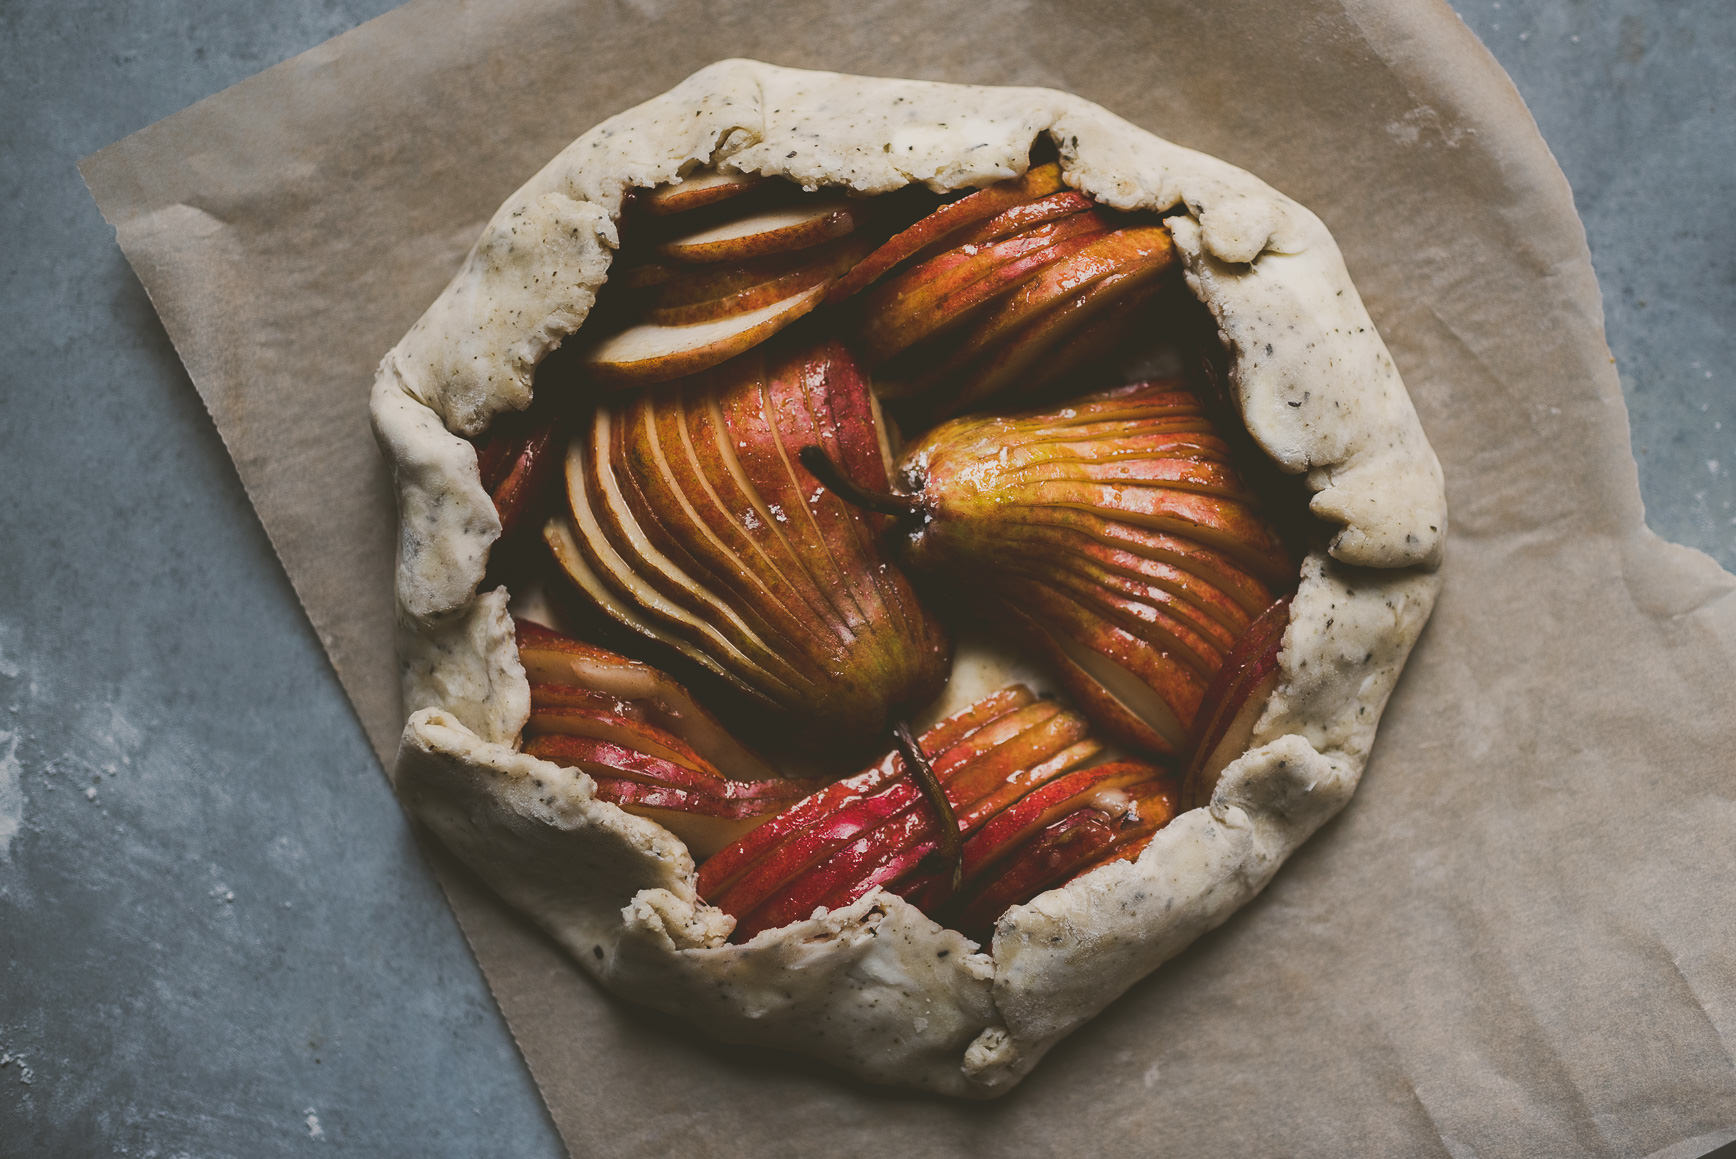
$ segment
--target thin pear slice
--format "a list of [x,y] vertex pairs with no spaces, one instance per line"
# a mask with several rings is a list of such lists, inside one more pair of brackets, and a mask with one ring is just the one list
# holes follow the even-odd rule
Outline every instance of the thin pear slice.
[[[1030,315],[1010,323],[1006,318],[989,319],[984,325],[1000,340],[965,379],[949,407],[953,410],[967,409],[1016,385],[1021,394],[1028,394],[1052,380],[1061,367],[1102,355],[1119,342],[1143,305],[1151,300],[1158,288],[1156,280],[1170,267],[1167,261],[1154,258],[1144,265],[1117,270],[1089,281],[1057,301],[1024,294],[1025,286],[1008,305]],[[1065,356],[1062,362],[1044,366],[1044,360],[1057,353]]]
[[697,642],[710,641],[723,645],[725,662],[774,700],[801,694],[802,678],[731,602],[711,590],[658,548],[651,533],[638,521],[626,498],[627,473],[613,438],[615,420],[611,408],[600,408],[593,414],[589,428],[573,440],[574,447],[585,446],[581,462],[586,473],[572,504],[581,542],[600,559],[620,559],[621,570],[612,569],[626,592],[648,610],[663,616],[674,630]]
[[727,276],[711,279],[713,292],[707,293],[696,277],[683,277],[663,288],[643,318],[650,324],[672,326],[698,324],[748,313],[812,288],[823,286],[842,275],[860,257],[862,246],[846,241],[802,255],[802,261],[778,272],[763,271],[753,266],[727,266],[718,272]]
[[[632,474],[650,500],[680,529],[675,533],[714,586],[761,615],[771,631],[799,634],[833,622],[830,607],[804,582],[805,576],[778,549],[781,544],[751,531],[759,517],[746,518],[752,506],[728,508],[710,481],[696,450],[687,421],[690,415],[709,416],[710,389],[695,389],[672,393],[651,392],[641,397],[630,410]],[[770,599],[770,589],[788,595]]]
[[[567,471],[569,503],[571,533],[565,538],[545,531],[559,563],[578,586],[604,613],[651,639],[672,648],[763,703],[775,703],[765,685],[773,683],[717,628],[666,597],[615,550],[600,524],[594,509],[597,499],[589,492],[586,439],[575,437],[569,444]],[[563,550],[570,545],[585,566],[577,568]]]
[[[607,461],[607,478],[599,485],[607,500],[599,509],[600,521],[621,555],[635,564],[638,571],[672,598],[724,631],[762,670],[787,683],[791,690],[806,690],[813,676],[784,645],[789,629],[803,625],[776,601],[767,601],[756,577],[718,545],[710,525],[694,510],[686,493],[671,484],[668,462],[662,455],[652,414],[653,400],[645,392],[594,421],[593,472],[600,478],[597,464]],[[618,494],[625,507],[618,512],[608,500]]]
[[1119,521],[1163,533],[1192,538],[1258,567],[1287,557],[1282,542],[1253,504],[1251,494],[1239,499],[1152,486],[1101,484],[1085,478],[1010,485],[997,493],[1002,503],[1023,509],[1060,508],[1113,512]]
[[695,766],[668,760],[628,744],[616,744],[585,736],[546,734],[528,740],[524,751],[529,755],[584,772],[592,778],[599,798],[656,821],[681,838],[698,857],[709,856],[811,791],[814,783],[790,780],[740,781],[728,778],[702,761]]
[[852,632],[830,598],[830,585],[822,586],[808,570],[792,544],[742,471],[717,398],[743,388],[730,384],[763,374],[763,361],[751,356],[739,360],[714,390],[695,389],[683,393],[680,406],[658,407],[659,434],[674,481],[689,497],[702,518],[744,571],[783,591],[806,607],[808,615],[827,625],[834,634]]
[[1001,295],[1010,293],[1048,264],[1061,259],[1109,229],[1105,220],[1092,211],[1035,226],[988,245],[959,247],[920,264],[876,289],[864,299],[859,337],[870,362],[887,360],[921,341],[957,325]]
[[1102,856],[1073,873],[1075,878],[1113,861],[1137,859],[1158,831],[1178,813],[1178,792],[1173,777],[1129,787],[1125,792],[1131,803],[1131,819],[1125,818],[1117,828],[1115,840]]
[[1094,551],[1088,544],[1095,542],[1119,561],[1127,556],[1157,559],[1188,570],[1233,598],[1250,618],[1271,601],[1272,589],[1287,578],[1288,559],[1259,558],[1251,564],[1246,557],[1234,555],[1180,535],[1174,535],[1104,517],[1099,512],[1063,508],[1049,509],[1037,508],[1017,511],[996,524],[1010,535],[1019,534],[1038,543],[1050,536],[1076,533],[1088,541],[1083,550]]
[[1206,635],[1168,599],[1150,599],[1148,593],[1125,595],[1103,577],[1087,575],[1064,564],[1046,567],[1039,561],[1027,561],[1009,574],[1000,590],[1006,599],[1035,606],[1050,599],[1069,601],[1102,620],[1145,642],[1175,663],[1189,667],[1205,684],[1220,665],[1231,643],[1220,634]]
[[1116,230],[1098,238],[1038,274],[984,320],[977,333],[983,348],[1039,323],[1049,311],[1061,307],[1081,291],[1116,275],[1128,275],[1128,280],[1117,284],[1133,286],[1156,277],[1175,264],[1175,250],[1169,231],[1160,225]]
[[1045,827],[1004,869],[1001,874],[961,907],[951,922],[970,936],[988,941],[995,921],[1011,906],[1022,903],[1064,882],[1113,847],[1116,834],[1111,819],[1094,809],[1079,809]]
[[[750,855],[733,854],[715,871],[708,862],[699,875],[702,895],[719,907],[742,918],[784,893],[789,883],[887,820],[923,803],[923,793],[905,773],[903,759],[893,753],[857,777],[820,791],[814,798],[792,807],[788,824],[781,817],[767,833],[755,838]],[[960,768],[990,756],[1055,714],[1054,705],[1035,703],[1016,708],[988,722],[931,759],[935,774],[945,786]],[[919,744],[928,753],[933,729]]]
[[530,685],[530,703],[533,716],[540,711],[552,709],[585,708],[638,720],[645,719],[644,712],[631,702],[615,695],[566,684],[541,683],[532,681]]
[[[573,699],[571,690],[614,698],[616,706],[600,705],[622,716],[639,717],[679,737],[725,774],[739,780],[754,781],[776,778],[777,772],[765,759],[741,744],[681,683],[654,667],[525,620],[515,620],[519,655],[531,684],[533,712],[540,703],[552,707],[595,704],[587,698]],[[564,550],[578,556],[576,543]]]
[[1019,178],[989,186],[942,205],[890,239],[870,254],[833,288],[831,300],[840,301],[857,293],[904,263],[948,243],[955,234],[1014,206],[1055,193],[1061,189],[1059,165],[1048,163],[1033,167]]
[[1201,703],[1207,679],[1190,665],[1155,647],[1150,639],[1124,630],[1064,597],[1032,587],[1025,595],[1034,606],[1026,620],[1042,631],[1034,640],[1057,666],[1064,687],[1111,739],[1158,754],[1185,753],[1189,740],[1188,727]]
[[[755,864],[762,863],[780,843],[831,813],[845,802],[875,790],[902,773],[902,757],[894,749],[862,773],[821,790],[783,812],[754,834],[707,860],[701,867],[697,885],[702,896],[717,898]],[[1034,702],[1035,697],[1024,685],[1012,685],[978,701],[925,731],[919,739],[920,748],[932,761],[956,748],[989,724]]]
[[813,310],[823,298],[826,286],[821,283],[754,310],[688,325],[636,324],[605,338],[584,352],[584,362],[591,377],[609,385],[659,382],[704,371],[752,348]]
[[561,735],[581,737],[634,748],[649,755],[693,769],[710,766],[692,747],[673,735],[652,725],[617,714],[584,707],[534,707],[525,727],[526,736]]
[[[1012,905],[1021,904],[1088,871],[1131,845],[1141,844],[1174,816],[1174,782],[1149,765],[1104,766],[1087,772],[1102,780],[1062,804],[1038,830],[1026,833],[1008,855],[997,859],[991,872],[980,872],[961,894],[953,923],[964,932],[987,940],[992,924]],[[1088,779],[1088,774],[1075,774],[1045,787],[1059,797],[1073,778]]]
[[860,543],[852,528],[840,539],[840,514],[848,511],[829,494],[823,522],[809,506],[811,489],[797,479],[793,448],[787,451],[777,428],[774,382],[789,380],[775,368],[771,368],[749,389],[727,394],[718,399],[729,446],[724,462],[739,470],[746,490],[753,496],[767,532],[788,545],[817,588],[830,591],[838,616],[854,632],[867,630],[881,611],[872,591],[863,592],[856,583],[837,583],[831,579],[840,574],[838,560],[851,558]]
[[778,892],[740,916],[733,936],[738,940],[747,940],[763,930],[779,927],[807,916],[821,905],[845,905],[863,892],[851,891],[850,884],[871,872],[934,824],[918,792],[888,792],[844,810],[836,823],[840,830],[847,830],[851,837],[796,877],[784,882]]
[[1055,755],[1069,751],[1076,756],[1081,752],[1079,745],[1087,740],[1088,724],[1081,715],[1057,707],[1053,714],[997,748],[993,754],[958,770],[947,782],[948,795],[954,801],[961,832],[970,833],[998,810],[1004,800],[1022,795],[1066,768],[1053,762]]
[[1090,209],[1096,204],[1088,196],[1069,190],[1065,190],[1010,207],[972,229],[965,231],[951,239],[954,245],[983,245],[1011,235],[1026,228]]
[[963,858],[966,888],[992,873],[996,863],[1015,854],[1036,832],[1069,813],[1092,804],[1094,799],[1151,779],[1159,770],[1143,762],[1120,762],[1067,773],[1029,791],[992,817],[965,843]]
[[1207,804],[1224,768],[1246,750],[1256,723],[1281,674],[1279,663],[1284,635],[1289,623],[1289,602],[1287,598],[1276,601],[1257,618],[1233,648],[1205,694],[1195,729],[1196,741],[1180,795],[1184,809]]
[[595,570],[569,520],[556,517],[544,525],[544,539],[560,571],[605,615],[645,637],[670,647],[690,662],[708,671],[750,697],[763,700],[762,695],[707,653],[681,638],[664,633],[632,603],[619,597],[612,586],[604,582]]
[[854,232],[864,212],[863,206],[840,200],[826,199],[748,215],[662,242],[657,248],[661,256],[681,262],[704,263],[736,262],[811,248]]
[[715,205],[764,188],[770,183],[771,179],[759,175],[711,170],[704,170],[692,174],[675,183],[659,186],[641,193],[638,204],[656,216],[669,216]]
[[[1181,573],[1185,588],[1178,592],[1174,583],[1154,583],[1142,576],[1131,576],[1103,566],[1089,556],[1076,556],[1063,560],[1051,554],[1026,558],[1018,574],[1026,580],[1058,587],[1120,622],[1131,631],[1137,630],[1128,617],[1136,618],[1142,626],[1161,616],[1175,619],[1190,637],[1197,637],[1200,643],[1178,640],[1179,646],[1189,648],[1214,667],[1235,643],[1239,633],[1202,609],[1188,594],[1189,587],[1196,593],[1208,585],[1190,582],[1194,578]],[[1221,603],[1238,612],[1226,599]]]
[[1098,453],[1071,455],[1056,453],[1003,473],[1005,483],[1020,486],[1079,481],[1125,487],[1148,487],[1160,491],[1180,490],[1236,499],[1248,494],[1240,478],[1228,464],[1218,459],[1175,455],[1169,446],[1158,452],[1124,443],[1123,447]]

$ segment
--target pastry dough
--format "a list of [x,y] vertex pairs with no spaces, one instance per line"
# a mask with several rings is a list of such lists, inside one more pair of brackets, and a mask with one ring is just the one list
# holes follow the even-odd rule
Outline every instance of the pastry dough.
[[[396,472],[400,514],[397,589],[407,722],[393,778],[412,811],[506,900],[535,920],[610,991],[684,1018],[720,1038],[799,1050],[868,1080],[979,1098],[1009,1090],[1056,1042],[1260,891],[1286,857],[1349,799],[1362,772],[1380,713],[1435,600],[1446,522],[1442,475],[1397,373],[1319,219],[1244,171],[1155,137],[1078,98],[1060,92],[859,78],[726,60],[584,134],[502,205],[450,285],[382,362],[371,401],[377,435]],[[499,524],[469,443],[499,413],[528,406],[536,363],[583,322],[608,271],[624,195],[708,166],[878,194],[916,182],[947,191],[1017,175],[1043,134],[1058,147],[1066,183],[1117,209],[1167,210],[1189,288],[1208,306],[1232,355],[1231,385],[1253,439],[1287,471],[1306,477],[1313,512],[1333,531],[1328,548],[1305,560],[1280,660],[1280,683],[1257,722],[1250,750],[1226,769],[1209,806],[1177,816],[1134,862],[1113,862],[1007,912],[987,948],[939,926],[897,896],[877,890],[851,905],[730,945],[731,919],[697,897],[689,851],[663,828],[595,798],[589,777],[516,751],[530,702],[502,590],[478,592]]]

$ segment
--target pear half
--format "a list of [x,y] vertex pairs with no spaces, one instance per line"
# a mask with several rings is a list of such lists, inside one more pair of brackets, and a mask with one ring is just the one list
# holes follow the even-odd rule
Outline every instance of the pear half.
[[878,543],[879,520],[848,504],[810,475],[797,456],[801,447],[818,446],[866,486],[885,488],[890,464],[879,415],[862,374],[840,343],[760,347],[702,377],[672,383],[600,407],[578,424],[567,454],[567,511],[545,530],[558,563],[588,602],[615,622],[657,641],[798,725],[798,732],[846,742],[864,740],[937,695],[949,667],[949,640]]
[[[959,419],[938,427],[907,452],[900,471],[901,494],[851,497],[901,519],[903,558],[914,568],[943,575],[995,620],[1013,630],[1049,658],[1065,687],[1104,733],[1125,745],[1160,754],[1187,753],[1208,688],[1254,620],[1296,582],[1297,570],[1281,540],[1230,463],[1230,452],[1197,396],[1173,381],[1138,383],[1051,410]],[[816,452],[806,458],[823,469]]]

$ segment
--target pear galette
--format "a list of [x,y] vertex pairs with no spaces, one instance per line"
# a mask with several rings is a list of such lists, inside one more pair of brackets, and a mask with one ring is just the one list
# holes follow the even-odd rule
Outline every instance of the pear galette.
[[803,1051],[869,1080],[982,1098],[1006,1091],[1057,1041],[1264,887],[1285,857],[1350,798],[1388,695],[1432,605],[1446,524],[1441,475],[1392,363],[1320,221],[1243,171],[1161,140],[1065,93],[854,78],[731,60],[587,132],[504,204],[445,291],[382,363],[371,406],[399,493],[398,603],[407,723],[393,779],[414,814],[507,901],[539,923],[607,988],[731,1039]]

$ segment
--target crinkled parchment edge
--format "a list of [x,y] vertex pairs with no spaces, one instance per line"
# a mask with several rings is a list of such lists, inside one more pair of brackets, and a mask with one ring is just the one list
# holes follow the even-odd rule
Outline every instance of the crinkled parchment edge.
[[[450,285],[381,364],[371,403],[377,435],[396,472],[400,512],[397,593],[407,721],[393,780],[412,811],[506,900],[535,919],[599,981],[620,996],[683,1016],[718,1037],[802,1051],[872,1081],[985,1098],[1010,1089],[1057,1041],[1261,890],[1285,858],[1348,800],[1361,774],[1380,714],[1434,601],[1446,521],[1441,473],[1398,375],[1325,228],[1313,215],[1239,168],[1159,139],[1068,93],[849,77],[726,60],[584,134],[502,205]],[[1209,806],[1178,816],[1135,862],[1114,863],[1007,912],[987,952],[886,892],[731,946],[731,919],[698,899],[689,851],[661,827],[596,799],[590,778],[515,751],[529,704],[503,591],[477,592],[499,525],[468,441],[502,411],[528,406],[535,364],[583,321],[608,270],[623,196],[707,165],[877,193],[919,182],[946,191],[1021,173],[1040,133],[1059,147],[1066,183],[1120,209],[1186,210],[1170,220],[1189,286],[1211,311],[1233,356],[1231,380],[1250,433],[1285,470],[1306,476],[1313,510],[1334,532],[1327,549],[1306,559],[1282,653],[1280,684],[1257,724],[1251,749],[1227,769]]]

